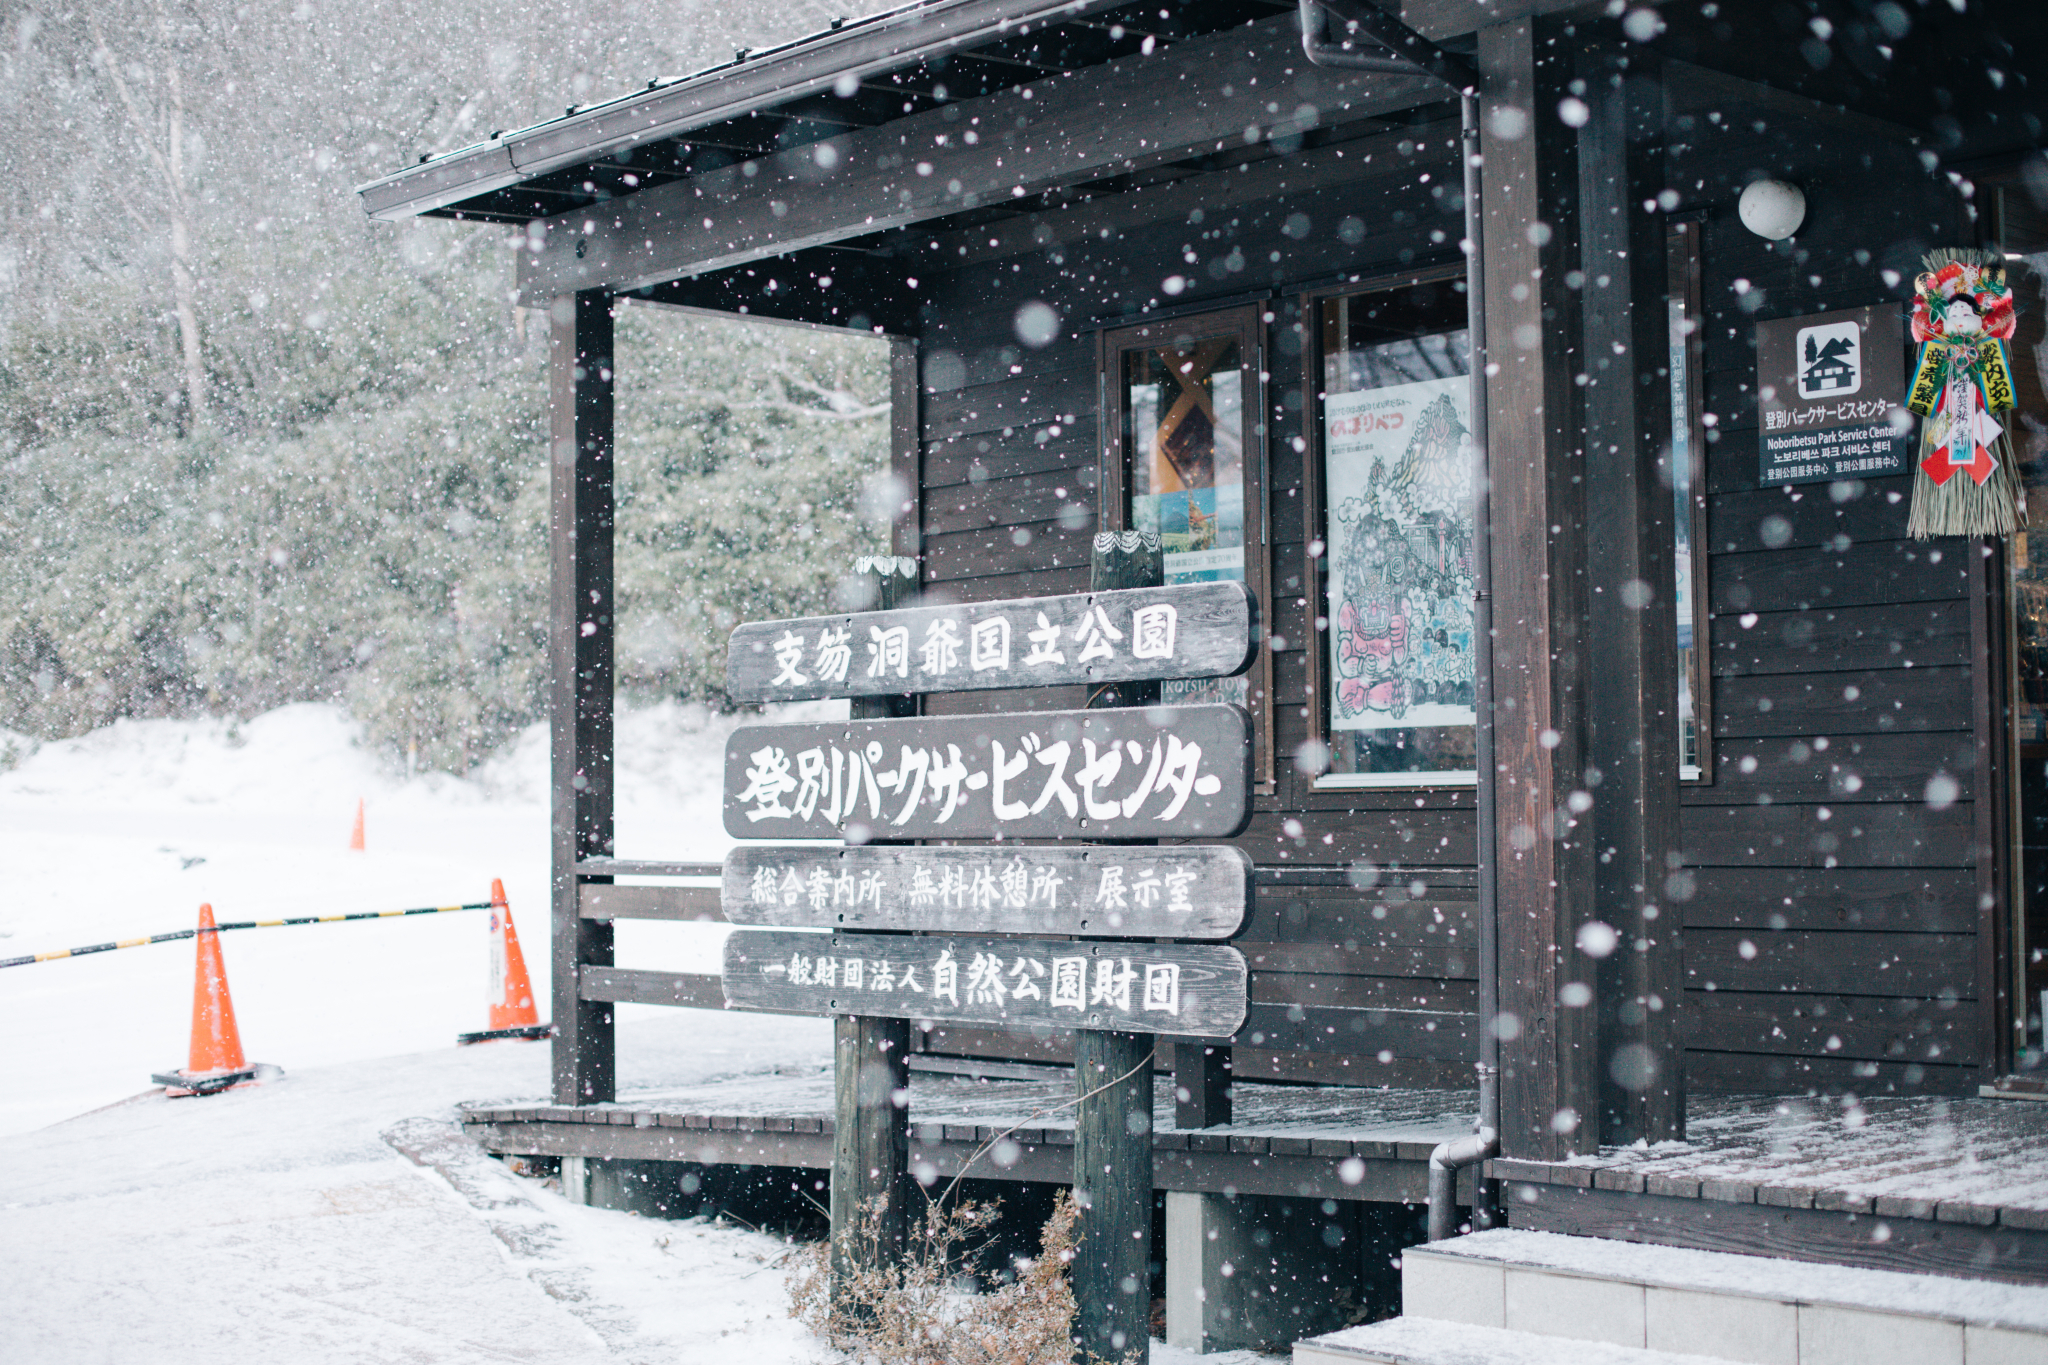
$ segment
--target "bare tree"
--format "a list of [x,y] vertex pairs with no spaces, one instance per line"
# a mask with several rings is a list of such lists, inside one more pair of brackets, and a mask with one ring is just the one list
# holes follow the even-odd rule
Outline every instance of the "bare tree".
[[[174,313],[180,329],[188,432],[200,429],[208,418],[208,398],[197,295],[195,214],[188,176],[186,92],[179,45],[172,36],[170,18],[163,0],[153,0],[157,42],[143,45],[146,56],[136,60],[149,79],[145,93],[155,95],[153,102],[139,98],[118,57],[109,45],[98,10],[88,10],[96,66],[114,88],[134,138],[144,150],[159,190],[162,219],[168,235]],[[122,190],[117,176],[114,184],[130,214],[140,220],[146,219]]]

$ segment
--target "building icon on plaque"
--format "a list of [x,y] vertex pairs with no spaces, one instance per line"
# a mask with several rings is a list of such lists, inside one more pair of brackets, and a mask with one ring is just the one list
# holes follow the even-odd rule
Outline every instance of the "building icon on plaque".
[[1855,320],[1801,328],[1796,337],[1798,356],[1798,393],[1804,399],[1851,396],[1860,391],[1862,375],[1862,327]]

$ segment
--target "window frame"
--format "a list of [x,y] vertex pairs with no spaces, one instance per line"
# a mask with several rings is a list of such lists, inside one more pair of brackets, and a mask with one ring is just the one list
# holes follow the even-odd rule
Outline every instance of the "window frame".
[[[1305,686],[1309,741],[1328,750],[1332,741],[1327,715],[1329,682],[1326,564],[1329,552],[1324,544],[1326,478],[1321,404],[1325,361],[1321,308],[1326,302],[1341,297],[1386,292],[1429,284],[1467,281],[1467,267],[1462,261],[1360,277],[1295,293],[1301,334],[1301,435],[1303,462],[1303,624],[1307,665]],[[1456,791],[1477,789],[1477,769],[1418,773],[1354,774],[1304,773],[1308,795],[1325,797],[1347,793],[1402,791]]]
[[1242,471],[1244,482],[1244,580],[1253,597],[1261,646],[1247,676],[1247,706],[1253,721],[1253,791],[1259,797],[1276,793],[1272,692],[1271,607],[1270,464],[1267,447],[1269,378],[1265,330],[1274,319],[1269,305],[1254,303],[1182,314],[1163,320],[1104,329],[1097,334],[1097,368],[1101,422],[1099,431],[1098,524],[1105,532],[1129,530],[1131,470],[1124,429],[1128,414],[1123,371],[1126,353],[1168,343],[1179,337],[1236,334],[1248,382],[1243,396]]

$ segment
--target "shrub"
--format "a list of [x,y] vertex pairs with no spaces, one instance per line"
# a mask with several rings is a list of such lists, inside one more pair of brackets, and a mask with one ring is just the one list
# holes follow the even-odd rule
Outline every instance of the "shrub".
[[[830,1243],[821,1242],[806,1250],[791,1276],[792,1315],[861,1365],[1069,1365],[1075,1306],[1067,1269],[1073,1257],[1077,1208],[1070,1194],[1063,1193],[1042,1232],[1038,1257],[1018,1260],[987,1292],[974,1293],[997,1205],[962,1202],[949,1208],[941,1200],[929,1204],[898,1266],[859,1266],[834,1283]],[[864,1240],[871,1243],[878,1217],[871,1211]]]

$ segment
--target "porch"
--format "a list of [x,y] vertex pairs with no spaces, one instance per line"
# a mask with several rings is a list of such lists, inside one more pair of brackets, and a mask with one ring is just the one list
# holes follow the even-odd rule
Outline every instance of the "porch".
[[[1616,1148],[1554,1164],[1495,1158],[1486,1173],[1501,1181],[1511,1227],[1883,1269],[2048,1284],[2048,1104],[1990,1098],[1709,1095],[1688,1102],[1686,1142]],[[1237,1084],[1231,1124],[1191,1131],[1176,1127],[1171,1079],[1155,1079],[1154,1177],[1159,1190],[1420,1204],[1426,1196],[1427,1157],[1434,1144],[1469,1130],[1476,1097],[1469,1091]],[[495,1154],[830,1169],[834,1133],[831,1072],[749,1075],[709,1085],[641,1091],[604,1105],[490,1104],[465,1109],[464,1130]],[[1010,1063],[969,1075],[916,1068],[910,1085],[910,1166],[927,1184],[955,1177],[1065,1184],[1072,1174],[1072,1072]]]

